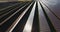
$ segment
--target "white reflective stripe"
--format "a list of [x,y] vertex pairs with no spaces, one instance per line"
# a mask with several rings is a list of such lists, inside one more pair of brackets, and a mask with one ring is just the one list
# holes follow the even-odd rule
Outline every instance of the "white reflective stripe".
[[45,31],[50,32],[50,29],[47,22],[42,9],[40,3],[38,1],[38,6],[39,16],[39,20],[40,28],[40,32],[47,32]]
[[33,20],[35,11],[36,3],[36,1],[33,7],[29,17],[24,28],[23,32],[31,32],[32,28]]
[[[33,1],[22,14],[20,15],[10,27],[7,31],[8,32],[12,32],[13,30],[22,18],[28,10],[33,3]],[[28,4],[27,3],[27,5],[28,5]],[[25,4],[25,6],[26,6],[26,5]]]

